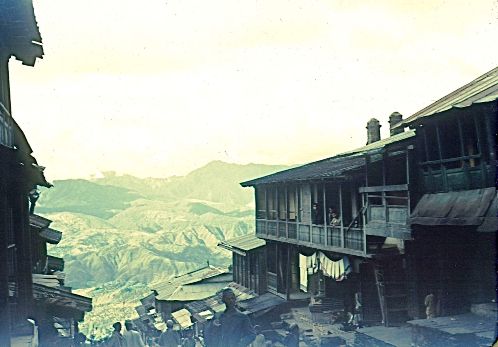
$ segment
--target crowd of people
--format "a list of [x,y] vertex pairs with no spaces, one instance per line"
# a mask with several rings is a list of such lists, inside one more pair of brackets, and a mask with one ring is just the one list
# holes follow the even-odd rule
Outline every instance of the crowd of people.
[[[113,323],[113,333],[108,340],[99,345],[107,347],[226,347],[259,347],[272,346],[272,342],[266,340],[259,326],[254,326],[248,316],[240,311],[237,307],[236,302],[236,297],[232,289],[226,288],[221,292],[222,300],[226,307],[225,311],[221,315],[213,317],[206,325],[203,331],[196,335],[192,329],[182,331],[181,335],[179,331],[174,330],[174,323],[170,319],[166,323],[166,329],[159,337],[143,340],[141,334],[135,330],[131,321],[126,321],[124,333],[122,330],[122,326],[120,322]],[[295,324],[289,330],[288,336],[286,337],[285,346],[296,347],[299,345],[299,328]]]

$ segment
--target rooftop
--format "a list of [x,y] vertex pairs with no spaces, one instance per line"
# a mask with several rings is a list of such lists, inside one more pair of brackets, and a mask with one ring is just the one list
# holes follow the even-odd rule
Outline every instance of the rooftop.
[[424,117],[426,117],[454,108],[464,108],[476,103],[482,103],[494,101],[498,99],[498,67],[497,67],[458,89],[440,99],[419,111],[394,126],[394,128],[403,127],[410,125],[414,122]]
[[222,241],[217,245],[230,251],[238,253],[243,253],[240,255],[245,255],[245,252],[262,247],[266,245],[265,241],[261,239],[256,237],[257,236],[253,234],[249,234],[243,236],[223,241]]

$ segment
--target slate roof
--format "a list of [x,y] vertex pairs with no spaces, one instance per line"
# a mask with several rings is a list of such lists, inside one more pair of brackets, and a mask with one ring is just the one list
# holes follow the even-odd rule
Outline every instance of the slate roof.
[[35,62],[36,58],[41,58],[43,55],[42,41],[35,17],[33,5],[31,0],[0,0],[0,46],[3,46],[3,50],[14,56],[24,64],[33,66]]
[[266,245],[266,241],[262,239],[258,238],[253,234],[249,234],[243,236],[223,241],[222,241],[217,245],[230,251],[233,251],[234,249],[244,251],[249,251]]
[[427,117],[454,108],[464,108],[476,103],[482,103],[494,101],[498,99],[498,67],[497,67],[458,89],[440,99],[419,111],[394,126],[394,128],[405,127],[422,118]]

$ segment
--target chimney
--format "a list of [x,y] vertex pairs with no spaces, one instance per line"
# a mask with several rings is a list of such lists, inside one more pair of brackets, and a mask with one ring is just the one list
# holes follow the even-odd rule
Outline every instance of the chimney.
[[381,139],[380,134],[380,128],[381,126],[378,120],[374,118],[373,118],[368,121],[367,126],[367,145],[380,140]]
[[390,136],[391,136],[402,133],[404,131],[403,127],[398,127],[397,129],[393,129],[393,126],[402,121],[403,117],[399,112],[394,112],[389,116],[390,132]]

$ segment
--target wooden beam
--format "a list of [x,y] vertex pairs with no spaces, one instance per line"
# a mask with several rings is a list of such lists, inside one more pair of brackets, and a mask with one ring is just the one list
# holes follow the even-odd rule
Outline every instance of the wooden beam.
[[363,187],[359,187],[359,192],[362,193],[384,192],[389,191],[406,191],[409,189],[408,184],[403,184],[399,185],[391,185],[381,186]]

